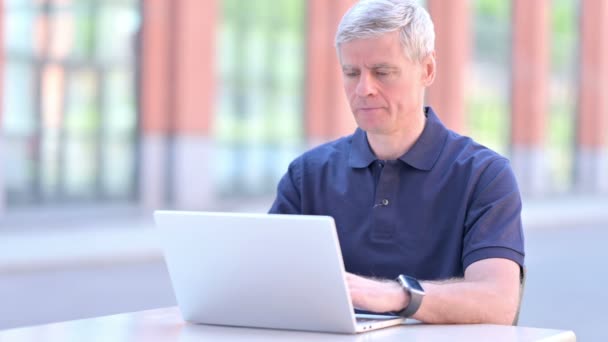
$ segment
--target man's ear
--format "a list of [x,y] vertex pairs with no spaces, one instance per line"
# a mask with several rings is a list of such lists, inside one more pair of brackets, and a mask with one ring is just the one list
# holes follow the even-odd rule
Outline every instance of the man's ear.
[[429,87],[433,82],[436,74],[436,70],[435,51],[433,51],[425,57],[424,57],[421,63],[422,68],[421,72],[421,79],[422,83],[425,87]]

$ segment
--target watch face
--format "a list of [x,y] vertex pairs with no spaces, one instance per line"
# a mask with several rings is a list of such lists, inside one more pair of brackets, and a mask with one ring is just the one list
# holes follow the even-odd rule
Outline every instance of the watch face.
[[421,292],[425,291],[424,290],[421,286],[419,282],[414,278],[407,276],[403,277],[405,278],[407,282],[409,287],[414,290]]

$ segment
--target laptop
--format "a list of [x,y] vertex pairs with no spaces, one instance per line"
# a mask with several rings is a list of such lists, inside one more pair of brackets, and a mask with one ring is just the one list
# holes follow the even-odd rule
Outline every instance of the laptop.
[[405,323],[405,318],[397,316],[373,315],[355,315],[345,278],[345,271],[333,217],[322,216],[165,211],[155,211],[154,216],[160,236],[160,241],[177,301],[184,320],[193,323],[339,333],[357,333]]

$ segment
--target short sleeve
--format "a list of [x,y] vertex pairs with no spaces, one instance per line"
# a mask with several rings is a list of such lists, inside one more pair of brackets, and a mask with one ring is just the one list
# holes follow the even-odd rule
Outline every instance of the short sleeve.
[[301,174],[302,176],[301,165],[298,158],[289,165],[287,173],[283,176],[278,185],[276,197],[269,211],[272,214],[301,214],[301,193],[298,186],[301,184]]
[[463,270],[476,261],[491,258],[503,258],[511,260],[524,267],[524,241],[521,217],[522,203],[517,183],[508,160],[501,158],[492,161],[482,173],[476,185],[469,205],[465,222],[465,232],[462,258]]

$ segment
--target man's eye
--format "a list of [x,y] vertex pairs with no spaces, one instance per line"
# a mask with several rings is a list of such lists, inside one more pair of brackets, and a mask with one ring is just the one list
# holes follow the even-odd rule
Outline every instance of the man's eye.
[[350,78],[358,76],[358,72],[344,72],[344,74],[345,76]]
[[391,75],[390,74],[390,72],[386,71],[376,71],[376,75],[382,77]]

